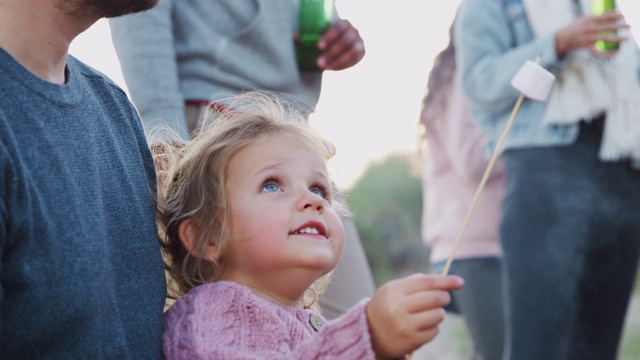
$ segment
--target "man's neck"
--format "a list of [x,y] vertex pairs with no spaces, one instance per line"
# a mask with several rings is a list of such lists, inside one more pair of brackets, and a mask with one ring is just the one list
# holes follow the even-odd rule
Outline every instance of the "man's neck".
[[94,22],[89,20],[83,21],[71,18],[60,12],[56,5],[57,1],[23,0],[0,0],[0,47],[9,53],[20,64],[40,79],[57,84],[65,84],[65,68],[69,46],[72,40]]

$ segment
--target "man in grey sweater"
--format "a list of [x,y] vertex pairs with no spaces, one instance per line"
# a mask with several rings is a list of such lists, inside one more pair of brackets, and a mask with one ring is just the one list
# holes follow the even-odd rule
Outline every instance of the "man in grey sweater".
[[[187,1],[161,0],[156,8],[147,12],[110,20],[113,41],[132,100],[139,111],[146,130],[151,131],[161,125],[171,126],[185,141],[196,127],[203,109],[214,98],[221,98],[248,90],[263,90],[276,92],[311,112],[319,99],[323,70],[342,70],[357,64],[365,54],[363,42],[357,30],[346,19],[341,19],[334,13],[333,21],[318,44],[321,54],[317,62],[318,70],[304,70],[299,68],[296,59],[295,37],[299,26],[300,0],[191,0]],[[336,317],[363,298],[373,295],[375,287],[369,266],[356,229],[352,222],[348,221],[344,225],[347,234],[345,252],[326,294],[321,300],[323,312],[328,318]]]

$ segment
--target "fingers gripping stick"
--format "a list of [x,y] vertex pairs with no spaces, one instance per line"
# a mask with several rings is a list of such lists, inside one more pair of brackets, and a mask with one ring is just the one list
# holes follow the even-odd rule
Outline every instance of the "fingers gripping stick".
[[466,215],[462,226],[457,236],[451,253],[444,267],[442,274],[447,275],[456,252],[469,220],[474,209],[480,194],[486,183],[497,159],[501,151],[503,145],[518,112],[525,97],[538,101],[546,101],[555,80],[555,76],[539,65],[540,59],[535,62],[527,61],[512,79],[511,84],[520,94],[504,129],[482,178]]

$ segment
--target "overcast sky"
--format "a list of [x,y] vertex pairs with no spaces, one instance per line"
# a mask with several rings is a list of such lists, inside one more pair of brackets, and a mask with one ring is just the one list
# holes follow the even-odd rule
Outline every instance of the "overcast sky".
[[[336,182],[343,187],[350,186],[372,160],[380,159],[392,152],[415,152],[418,146],[417,127],[419,110],[426,83],[426,78],[435,56],[448,42],[448,28],[460,0],[336,0],[336,5],[342,16],[350,20],[360,31],[366,45],[367,53],[364,59],[353,68],[338,72],[327,72],[324,76],[323,91],[316,112],[312,118],[313,125],[322,131],[337,147],[337,154],[330,164],[330,170]],[[112,46],[107,21],[101,20],[76,39],[71,48],[71,53],[109,76],[126,90],[118,62]],[[637,38],[640,25],[640,0],[619,0],[618,3]]]

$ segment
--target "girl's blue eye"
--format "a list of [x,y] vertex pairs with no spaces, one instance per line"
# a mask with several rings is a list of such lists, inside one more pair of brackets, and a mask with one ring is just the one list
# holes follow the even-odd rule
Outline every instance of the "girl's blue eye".
[[312,186],[310,189],[310,191],[316,194],[322,198],[324,199],[328,199],[329,197],[329,193],[326,186],[321,184],[317,184],[319,185]]
[[265,192],[276,192],[280,190],[279,186],[275,183],[271,182],[266,184],[262,187],[262,191]]

